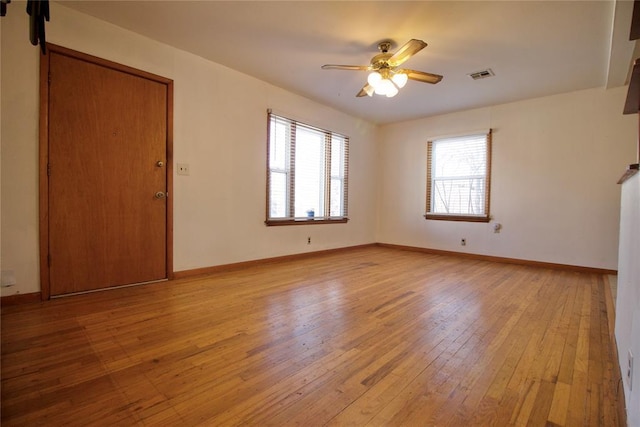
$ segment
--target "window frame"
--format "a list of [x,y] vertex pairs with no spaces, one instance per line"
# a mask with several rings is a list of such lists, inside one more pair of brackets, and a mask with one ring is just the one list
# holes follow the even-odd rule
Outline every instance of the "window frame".
[[[486,133],[482,132],[472,133],[434,139],[427,142],[427,178],[425,215],[424,216],[426,220],[440,220],[451,221],[474,222],[487,222],[491,221],[490,208],[491,178],[492,144],[492,131],[490,128]],[[458,139],[466,136],[470,137],[484,135],[486,139],[486,164],[484,180],[484,213],[476,215],[462,214],[456,213],[452,214],[432,212],[432,205],[434,180],[432,167],[433,157],[433,146],[434,142],[450,139]]]
[[[345,135],[318,127],[274,113],[269,109],[267,113],[267,144],[266,171],[267,175],[266,186],[266,198],[265,225],[270,226],[297,225],[326,224],[344,223],[348,222],[348,181],[349,159],[349,137]],[[296,140],[298,128],[318,133],[324,136],[324,155],[322,159],[321,178],[323,206],[320,207],[321,215],[315,215],[311,217],[295,217],[295,189],[296,185],[295,156]],[[285,169],[271,167],[272,131],[272,123],[275,120],[283,121],[289,125],[285,143],[286,160]],[[285,191],[286,217],[271,217],[271,172],[284,173],[286,181]],[[332,182],[335,178],[341,181],[341,214],[331,216],[331,196]],[[334,175],[331,167],[332,145],[335,138],[339,139],[342,144],[339,175]]]

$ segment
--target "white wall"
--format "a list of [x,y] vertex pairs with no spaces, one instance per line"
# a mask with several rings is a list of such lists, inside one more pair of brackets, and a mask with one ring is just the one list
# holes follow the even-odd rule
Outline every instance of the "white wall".
[[38,168],[37,146],[38,136],[37,96],[38,80],[38,50],[29,43],[28,32],[28,17],[23,7],[25,3],[10,3],[6,17],[2,17],[1,36],[1,111],[0,134],[1,184],[0,190],[1,222],[0,230],[1,240],[1,260],[2,270],[12,270],[22,279],[27,281],[24,288],[18,286],[2,289],[2,295],[31,292],[38,290],[38,214],[37,210]]
[[[616,316],[615,332],[619,358],[625,393],[628,423],[629,426],[640,426],[640,262],[640,198],[640,173],[636,175],[624,183],[622,187],[622,205],[620,227],[620,247],[619,272],[617,281]],[[628,352],[630,349],[634,357],[634,370],[631,387],[626,377]],[[633,114],[636,121],[638,116]]]
[[[52,3],[51,21],[47,26],[47,40],[53,43],[174,79],[174,162],[190,164],[190,176],[175,176],[172,196],[174,205],[174,270],[178,271],[283,255],[370,243],[375,242],[375,196],[376,126],[344,114],[230,69]],[[8,14],[2,20],[2,196],[2,268],[15,271],[18,286],[2,290],[2,295],[39,292],[38,239],[38,80],[39,52],[28,42],[28,22],[23,3],[14,1],[9,6]],[[268,227],[264,226],[266,177],[266,108],[292,115],[313,125],[331,129],[350,136],[350,175],[349,210],[351,219],[348,224]],[[307,236],[312,237],[312,244],[307,246]]]
[[[635,153],[636,117],[621,114],[627,88],[619,88],[611,90],[593,89],[382,126],[379,155],[383,164],[380,188],[377,241],[385,243],[607,269],[617,269],[620,188],[615,184]],[[493,224],[425,220],[426,180],[426,143],[430,138],[493,128],[491,216],[504,226],[499,234],[493,232]],[[467,246],[461,246],[459,240],[467,238]]]

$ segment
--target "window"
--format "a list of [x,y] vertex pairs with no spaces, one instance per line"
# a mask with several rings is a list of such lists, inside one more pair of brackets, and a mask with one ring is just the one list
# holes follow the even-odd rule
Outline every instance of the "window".
[[427,151],[427,190],[426,219],[489,222],[490,173],[491,155],[491,131],[486,133],[439,139],[428,142]]
[[267,225],[275,225],[347,222],[347,197],[349,141],[348,137],[276,115],[268,111],[268,164],[267,187]]

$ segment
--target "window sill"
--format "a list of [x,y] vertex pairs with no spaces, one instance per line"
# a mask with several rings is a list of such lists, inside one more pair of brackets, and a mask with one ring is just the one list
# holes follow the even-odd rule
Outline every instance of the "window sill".
[[479,215],[453,215],[433,214],[428,213],[424,215],[426,220],[434,220],[451,221],[474,222],[482,222],[486,223],[490,222],[490,215],[477,216]]
[[347,223],[349,219],[347,218],[338,218],[334,219],[320,218],[299,218],[297,219],[274,219],[266,220],[265,223],[268,226],[275,226],[298,225],[309,225],[326,224]]

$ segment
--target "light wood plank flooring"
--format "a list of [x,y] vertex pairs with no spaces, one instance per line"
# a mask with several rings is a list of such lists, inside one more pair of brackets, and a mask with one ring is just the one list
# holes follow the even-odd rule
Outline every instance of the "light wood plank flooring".
[[195,278],[109,291],[2,309],[1,412],[3,426],[24,425],[124,425],[191,426],[195,425],[352,426],[622,426],[616,411],[616,366],[610,351],[603,276],[480,261],[376,247],[366,247]]

